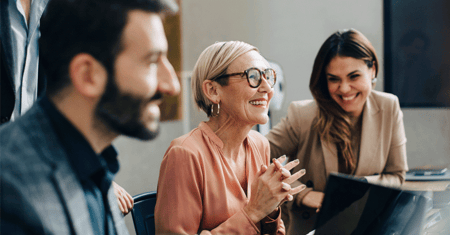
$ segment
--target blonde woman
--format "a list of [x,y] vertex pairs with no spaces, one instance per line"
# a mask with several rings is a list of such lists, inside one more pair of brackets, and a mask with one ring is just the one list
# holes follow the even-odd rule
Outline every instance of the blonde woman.
[[273,157],[285,154],[291,159],[297,159],[301,162],[292,172],[305,168],[307,172],[305,176],[294,184],[304,184],[308,187],[295,197],[294,201],[286,203],[283,218],[286,223],[287,234],[305,234],[313,229],[316,217],[316,213],[321,206],[324,195],[323,191],[330,172],[338,172],[362,177],[371,182],[398,186],[403,183],[407,169],[406,152],[406,140],[403,123],[403,116],[399,104],[398,98],[394,95],[372,90],[375,83],[379,67],[379,63],[374,48],[365,36],[357,30],[352,29],[334,33],[322,45],[316,57],[310,81],[310,87],[314,100],[295,101],[290,104],[287,116],[266,136],[270,142],[271,156]]
[[276,73],[253,45],[236,41],[216,43],[205,49],[195,65],[192,76],[192,89],[197,106],[206,113],[209,119],[187,134],[174,140],[167,151],[162,162],[157,190],[158,194],[155,211],[156,233],[183,234],[207,233],[218,234],[285,234],[284,226],[281,220],[279,205],[286,200],[292,200],[293,196],[304,189],[304,185],[291,188],[290,184],[303,175],[304,170],[292,175],[288,172],[299,163],[294,161],[282,167],[279,161],[285,161],[283,157],[270,164],[269,142],[259,133],[251,130],[254,125],[266,123],[268,119],[268,107],[273,94],[273,87],[276,81]]

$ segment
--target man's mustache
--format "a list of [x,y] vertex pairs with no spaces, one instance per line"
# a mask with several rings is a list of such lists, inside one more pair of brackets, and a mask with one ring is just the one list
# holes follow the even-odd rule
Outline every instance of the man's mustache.
[[162,99],[163,98],[163,94],[162,93],[158,91],[149,101],[150,102]]

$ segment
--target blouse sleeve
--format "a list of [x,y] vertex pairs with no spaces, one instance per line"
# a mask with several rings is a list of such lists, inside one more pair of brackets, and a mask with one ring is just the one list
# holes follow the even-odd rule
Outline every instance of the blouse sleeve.
[[259,229],[242,209],[211,231],[199,231],[201,223],[203,208],[202,197],[202,193],[204,186],[203,178],[204,166],[200,160],[191,152],[179,146],[169,148],[161,164],[160,174],[158,182],[157,201],[155,209],[155,218],[156,234],[194,234],[198,233],[205,234],[255,234],[259,233]]
[[387,159],[384,170],[380,175],[370,176],[366,176],[369,182],[378,182],[385,185],[398,186],[404,182],[406,173],[408,169],[407,165],[406,148],[406,138],[403,121],[403,114],[400,108],[399,102],[397,96],[394,103],[392,115],[393,115],[392,136],[389,150]]
[[270,154],[271,158],[277,158],[283,155],[287,155],[289,157],[293,157],[297,151],[299,140],[299,127],[296,126],[295,123],[298,119],[300,115],[299,112],[294,103],[291,103],[288,109],[288,113],[286,117],[281,120],[265,137],[269,140],[270,146]]
[[166,153],[161,165],[157,191],[157,202],[155,208],[155,228],[157,234],[173,233],[180,234],[193,234],[197,233],[202,215],[202,201],[200,192],[203,186],[201,165],[196,158],[189,156],[193,155],[180,147],[171,147]]

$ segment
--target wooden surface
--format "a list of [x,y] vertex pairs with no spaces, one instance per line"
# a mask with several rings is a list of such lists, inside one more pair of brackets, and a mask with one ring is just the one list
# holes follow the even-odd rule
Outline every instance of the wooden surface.
[[419,191],[445,191],[450,184],[450,181],[405,181],[401,188],[404,190]]
[[[166,16],[163,22],[164,28],[168,43],[168,51],[167,55],[168,59],[172,65],[179,79],[181,85],[180,77],[182,69],[182,46],[181,42],[182,38],[181,23],[181,0],[176,0],[179,7],[179,12],[174,15],[170,15]],[[160,121],[165,121],[182,120],[182,94],[181,94],[174,96],[164,96],[163,101],[160,107],[161,114]],[[181,87],[181,92],[183,89]]]

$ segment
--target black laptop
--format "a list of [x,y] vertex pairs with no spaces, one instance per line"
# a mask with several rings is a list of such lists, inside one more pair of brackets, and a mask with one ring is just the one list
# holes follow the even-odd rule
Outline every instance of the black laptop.
[[387,187],[368,183],[364,180],[343,174],[339,174],[331,173],[326,186],[324,200],[316,221],[315,230],[315,235],[383,235],[391,234],[402,235],[421,234],[424,225],[426,212],[430,209],[431,200],[420,192],[407,192],[400,189]]

